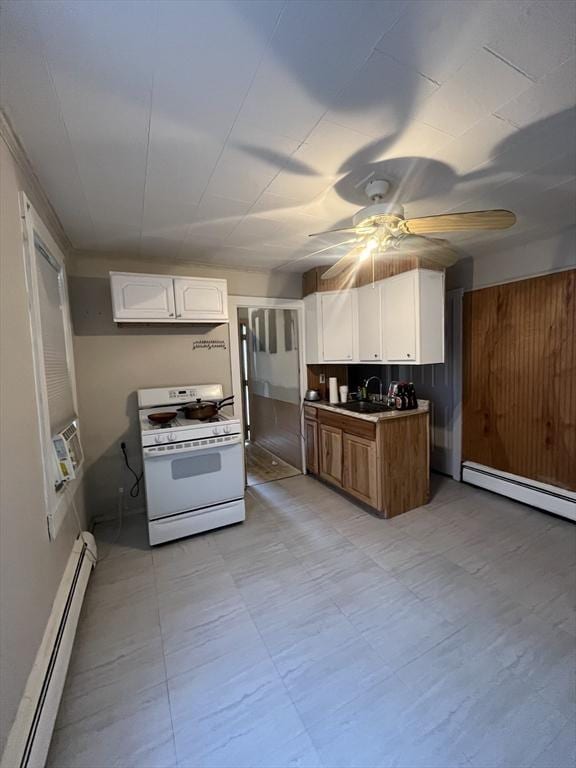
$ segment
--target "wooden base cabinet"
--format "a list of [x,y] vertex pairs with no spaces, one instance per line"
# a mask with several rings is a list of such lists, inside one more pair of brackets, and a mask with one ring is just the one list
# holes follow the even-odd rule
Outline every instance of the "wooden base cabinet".
[[376,442],[343,432],[343,489],[355,496],[368,505],[378,508],[377,455],[377,446]]
[[328,425],[319,424],[319,473],[321,477],[339,486],[342,486],[342,460],[343,456],[342,443],[342,430]]
[[[305,417],[306,456],[308,470],[369,506],[380,516],[387,518],[392,517],[427,503],[429,496],[429,413],[418,413],[371,422],[317,408],[306,406]],[[311,417],[314,410],[317,418]]]
[[306,467],[308,472],[314,474],[318,474],[319,469],[318,452],[318,424],[316,420],[309,419],[305,419],[304,424],[304,430],[306,453]]

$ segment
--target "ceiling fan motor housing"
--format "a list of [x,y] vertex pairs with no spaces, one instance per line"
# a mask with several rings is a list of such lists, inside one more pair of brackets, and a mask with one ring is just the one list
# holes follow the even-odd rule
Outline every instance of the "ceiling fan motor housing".
[[391,203],[374,203],[376,204],[366,207],[353,216],[353,226],[355,227],[360,225],[364,222],[377,216],[389,216],[393,218],[404,218],[404,210],[403,205]]
[[366,184],[364,191],[368,198],[374,202],[377,202],[383,200],[390,190],[391,186],[390,181],[383,179],[373,179]]

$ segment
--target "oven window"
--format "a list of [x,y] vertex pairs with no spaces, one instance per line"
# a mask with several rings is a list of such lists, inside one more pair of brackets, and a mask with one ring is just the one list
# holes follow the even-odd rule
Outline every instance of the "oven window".
[[218,451],[214,453],[194,455],[173,460],[171,466],[172,479],[174,480],[195,477],[217,472],[221,471],[221,455]]

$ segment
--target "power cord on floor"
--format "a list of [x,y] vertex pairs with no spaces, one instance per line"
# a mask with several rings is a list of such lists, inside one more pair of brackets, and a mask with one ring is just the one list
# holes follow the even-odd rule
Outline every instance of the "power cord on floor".
[[130,465],[128,458],[126,446],[126,442],[121,442],[121,448],[123,455],[125,464],[127,468],[131,473],[135,479],[133,484],[130,489],[129,494],[131,498],[138,498],[140,491],[140,484],[142,480],[143,476],[143,470],[139,475],[134,471]]

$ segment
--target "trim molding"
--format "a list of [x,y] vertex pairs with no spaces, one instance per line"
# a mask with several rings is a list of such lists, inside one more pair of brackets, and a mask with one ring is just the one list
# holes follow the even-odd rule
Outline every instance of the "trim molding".
[[5,142],[16,163],[27,178],[32,188],[38,204],[36,207],[40,209],[40,213],[59,242],[66,255],[73,250],[71,242],[33,167],[21,142],[14,130],[4,110],[0,110],[0,135]]

